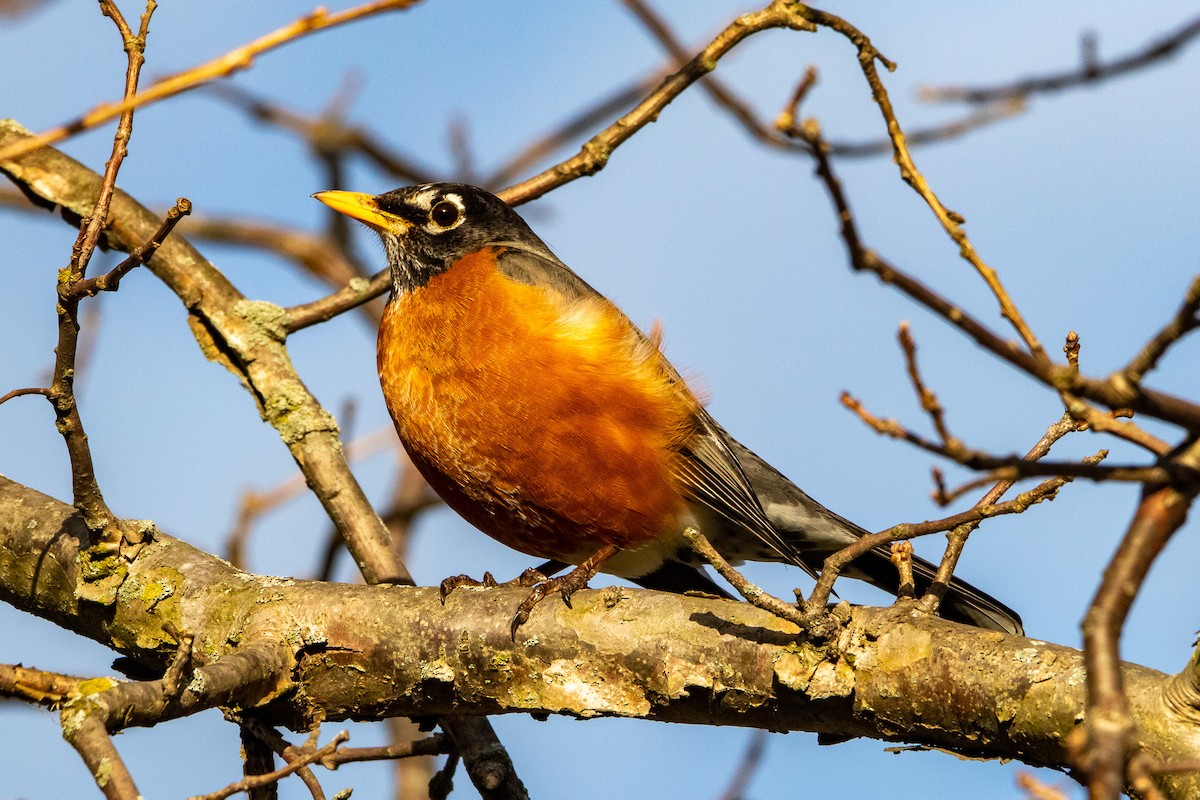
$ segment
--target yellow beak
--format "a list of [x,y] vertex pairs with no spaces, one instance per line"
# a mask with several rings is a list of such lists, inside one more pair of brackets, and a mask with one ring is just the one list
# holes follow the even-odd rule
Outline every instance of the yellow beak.
[[312,197],[322,202],[334,210],[361,221],[379,231],[402,234],[410,227],[410,223],[399,217],[381,210],[378,206],[373,196],[363,193],[333,190],[314,193]]

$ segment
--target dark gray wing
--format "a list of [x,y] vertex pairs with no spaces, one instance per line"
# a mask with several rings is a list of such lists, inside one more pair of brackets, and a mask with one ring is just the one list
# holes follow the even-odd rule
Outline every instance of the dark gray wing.
[[[756,454],[725,432],[706,411],[699,407],[695,419],[696,430],[683,449],[677,476],[693,500],[713,513],[703,532],[722,555],[731,560],[783,561],[797,566],[815,578],[825,558],[866,533],[862,528],[823,507]],[[548,287],[570,298],[604,298],[556,257],[544,244],[539,247],[522,242],[497,242],[505,250],[498,262],[502,273],[521,283]],[[958,578],[953,578],[941,605],[945,617],[992,630],[1021,634],[1023,630],[1019,616],[1003,604]],[[866,581],[895,595],[899,578],[886,548],[875,548],[846,569],[845,575]],[[713,582],[692,567],[667,562],[657,571],[636,580],[651,588],[691,588],[712,592]],[[925,592],[937,571],[931,563],[914,557],[913,567],[917,593]],[[663,356],[663,367],[683,386],[683,380]],[[645,339],[645,334],[629,321],[630,327]]]

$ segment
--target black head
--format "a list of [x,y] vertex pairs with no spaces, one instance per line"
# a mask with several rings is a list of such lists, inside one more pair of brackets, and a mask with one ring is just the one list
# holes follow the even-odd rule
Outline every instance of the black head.
[[481,188],[459,183],[436,183],[401,188],[375,196],[343,191],[325,191],[312,196],[338,211],[361,221],[376,230],[383,241],[392,273],[394,291],[398,293],[411,291],[424,285],[434,276],[445,271],[464,256],[486,246],[500,246],[529,251],[552,257],[549,250],[516,212],[499,198]]

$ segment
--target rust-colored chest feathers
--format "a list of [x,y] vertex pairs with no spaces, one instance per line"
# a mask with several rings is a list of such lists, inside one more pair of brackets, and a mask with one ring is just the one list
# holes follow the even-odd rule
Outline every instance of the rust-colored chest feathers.
[[464,517],[503,543],[539,557],[573,560],[609,543],[627,549],[673,531],[685,505],[673,474],[679,448],[690,434],[696,401],[674,376],[652,343],[639,336],[620,312],[602,297],[564,298],[547,289],[512,281],[494,268],[500,249],[490,248],[467,257],[420,288],[393,299],[384,314],[379,335],[378,364],[384,395],[402,441],[430,484]]

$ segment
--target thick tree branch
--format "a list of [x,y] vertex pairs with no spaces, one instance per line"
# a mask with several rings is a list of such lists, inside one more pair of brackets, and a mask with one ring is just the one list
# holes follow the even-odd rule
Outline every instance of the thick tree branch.
[[[339,585],[254,577],[158,532],[130,566],[123,595],[142,599],[116,607],[112,619],[99,618],[75,597],[78,547],[89,534],[73,508],[6,479],[0,479],[0,598],[147,662],[167,663],[175,654],[174,640],[163,631],[167,622],[195,632],[198,653],[214,658],[264,640],[294,647],[295,667],[280,670],[272,699],[259,711],[273,721],[304,728],[318,715],[330,721],[397,715],[547,712],[586,717],[600,715],[817,732],[917,742],[978,754],[1019,758],[1031,764],[1065,764],[1066,739],[1078,724],[1084,700],[1082,653],[1070,649],[978,630],[897,609],[857,608],[835,647],[803,645],[794,625],[745,604],[614,587],[575,594],[572,609],[552,602],[537,607],[516,645],[509,638],[508,621],[525,590],[458,591],[442,607],[436,589]],[[1193,717],[1163,697],[1169,677],[1134,665],[1120,667],[1142,751],[1165,763],[1200,758]],[[1200,791],[1195,773],[1180,773],[1160,778],[1170,797]]]

